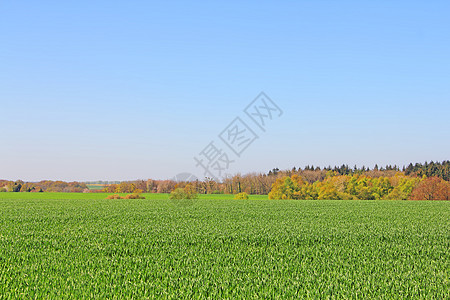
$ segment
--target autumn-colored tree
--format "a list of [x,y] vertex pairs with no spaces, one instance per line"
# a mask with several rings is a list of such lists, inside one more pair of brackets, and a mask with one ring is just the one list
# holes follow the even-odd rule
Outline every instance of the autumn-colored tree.
[[155,180],[149,179],[148,181],[147,179],[146,186],[146,192],[151,193],[155,193],[157,190],[157,185]]
[[174,190],[174,188],[176,184],[176,182],[171,180],[164,180],[159,182],[157,186],[157,193],[169,193]]
[[42,188],[38,186],[34,183],[33,183],[28,182],[23,184],[20,190],[20,192],[43,192]]
[[305,182],[312,183],[319,181],[325,180],[327,171],[325,170],[299,170],[296,174],[300,175]]
[[318,194],[317,199],[322,200],[338,200],[342,199],[342,198],[336,187],[332,182],[328,181],[324,182],[321,182],[321,183],[317,185],[318,190]]
[[315,184],[306,183],[304,184],[303,184],[298,192],[294,193],[295,200],[296,199],[310,200],[314,200],[318,199],[318,190]]
[[392,200],[405,200],[409,199],[412,192],[416,185],[420,182],[420,178],[410,177],[406,176],[401,173],[398,173],[394,176],[389,178],[390,183],[394,187],[388,194],[383,197],[383,199]]
[[297,199],[298,192],[300,191],[301,187],[304,183],[300,176],[296,175],[290,176],[292,177],[287,176],[282,178],[278,178],[273,185],[272,189],[268,195],[269,199]]
[[21,189],[24,182],[20,180],[14,182],[13,181],[9,182],[8,183],[6,189],[10,192],[19,192]]
[[372,179],[372,194],[375,199],[378,200],[387,195],[391,192],[394,188],[391,184],[388,178],[384,177],[378,177],[380,178],[376,178]]
[[412,200],[450,200],[450,183],[441,179],[437,177],[431,177],[427,178],[424,178],[417,186],[412,192],[410,198]]

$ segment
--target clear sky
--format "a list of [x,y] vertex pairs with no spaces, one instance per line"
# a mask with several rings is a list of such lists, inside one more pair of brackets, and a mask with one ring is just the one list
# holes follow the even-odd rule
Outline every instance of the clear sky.
[[[119,1],[0,1],[0,179],[43,180],[116,180],[156,178],[170,178],[178,173],[189,172],[202,176],[193,159],[212,141],[234,160],[227,173],[267,171],[275,167],[284,169],[312,164],[322,166],[347,164],[368,166],[450,159],[450,1],[246,1]],[[260,136],[238,157],[233,157],[218,135],[238,116]],[[263,133],[242,111],[262,90],[283,110],[283,115],[271,121]]]

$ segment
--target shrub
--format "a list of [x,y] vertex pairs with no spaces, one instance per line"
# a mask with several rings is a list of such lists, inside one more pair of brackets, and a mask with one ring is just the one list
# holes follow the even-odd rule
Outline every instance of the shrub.
[[184,189],[184,193],[185,191],[187,198],[185,199],[198,199],[198,194],[195,189],[191,184],[187,184]]
[[124,197],[123,199],[144,199],[146,198],[142,196],[138,193],[132,193],[134,194],[129,194]]
[[115,194],[111,195],[106,198],[107,199],[144,199],[146,198],[137,193],[132,193],[134,194],[129,194],[123,197],[119,196],[121,195]]
[[6,192],[8,191],[4,188],[0,188],[0,192]]
[[185,193],[183,188],[177,188],[171,192],[169,196],[169,199],[174,200],[178,200],[187,199],[186,197],[186,193]]
[[241,199],[245,200],[249,199],[249,195],[247,193],[243,192],[241,193],[239,193],[234,196],[234,199]]
[[169,199],[173,200],[192,199],[198,199],[198,195],[194,188],[193,188],[191,184],[187,184],[184,188],[177,188],[170,193],[169,198]]

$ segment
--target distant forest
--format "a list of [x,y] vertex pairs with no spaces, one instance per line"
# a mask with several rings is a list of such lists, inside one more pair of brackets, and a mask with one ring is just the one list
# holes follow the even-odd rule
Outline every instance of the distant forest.
[[[281,170],[276,167],[265,174],[261,173],[238,174],[224,178],[220,183],[210,178],[195,181],[190,183],[197,192],[203,194],[235,194],[243,192],[250,194],[269,194],[277,179],[288,177],[297,176],[306,184],[322,183],[332,177],[342,176],[373,179],[380,178],[391,178],[395,176],[404,176],[411,178],[435,177],[445,181],[450,181],[450,161],[430,162],[410,164],[401,168],[395,165],[380,166],[376,165],[371,169],[365,166],[352,168],[347,165],[320,168],[310,165],[303,168],[293,168],[289,170]],[[100,181],[95,183],[105,183],[103,189],[90,190],[87,183],[77,182],[50,181],[30,182],[0,180],[0,192],[98,192],[121,193],[169,193],[178,187],[184,187],[188,182],[178,182],[171,180],[159,180],[147,179],[108,184]]]

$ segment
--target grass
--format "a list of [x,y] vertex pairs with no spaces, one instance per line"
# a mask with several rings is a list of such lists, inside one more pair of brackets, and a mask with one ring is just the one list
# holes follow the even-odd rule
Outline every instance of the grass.
[[100,190],[104,189],[107,185],[103,184],[86,184],[86,186],[87,186],[89,190]]
[[231,195],[207,195],[187,206],[168,200],[165,194],[146,194],[147,200],[105,200],[106,194],[74,194],[44,193],[38,194],[0,193],[0,298],[59,298],[63,297],[104,298],[290,298],[296,297],[321,298],[427,298],[448,299],[450,295],[449,280],[450,216],[449,202],[403,201],[267,201],[264,196],[248,200],[233,200]]

